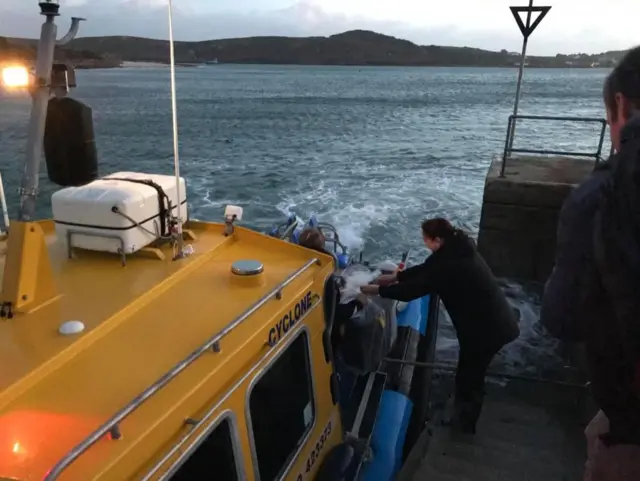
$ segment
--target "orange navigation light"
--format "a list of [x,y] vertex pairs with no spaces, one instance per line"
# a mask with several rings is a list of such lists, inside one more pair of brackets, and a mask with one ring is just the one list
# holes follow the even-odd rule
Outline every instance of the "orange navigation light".
[[24,88],[30,85],[31,78],[29,70],[23,66],[12,65],[14,66],[7,66],[2,68],[2,86],[9,89],[16,88]]
[[39,479],[68,451],[85,437],[99,425],[99,420],[83,414],[70,414],[54,413],[37,410],[20,410],[0,414],[0,481],[7,479],[14,480]]

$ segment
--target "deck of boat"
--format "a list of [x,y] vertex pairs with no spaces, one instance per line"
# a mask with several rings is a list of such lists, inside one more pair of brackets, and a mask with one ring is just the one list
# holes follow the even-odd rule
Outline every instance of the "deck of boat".
[[412,452],[398,481],[580,481],[584,465],[586,450],[583,432],[589,408],[587,404],[586,390],[562,386],[520,382],[516,381],[503,388],[490,386],[476,436],[457,434],[434,419],[434,425],[427,430]]

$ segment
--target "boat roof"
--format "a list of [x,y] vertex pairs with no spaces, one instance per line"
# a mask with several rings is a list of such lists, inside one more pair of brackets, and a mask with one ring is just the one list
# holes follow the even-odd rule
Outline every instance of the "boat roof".
[[[36,310],[0,321],[0,476],[24,480],[41,479],[62,457],[146,389],[267,295],[289,281],[280,302],[268,302],[226,336],[217,355],[203,355],[122,423],[123,438],[117,442],[99,442],[70,467],[63,479],[97,479],[111,469],[109,479],[126,479],[120,460],[164,419],[173,416],[185,417],[186,412],[175,412],[175,407],[201,384],[215,376],[215,387],[210,396],[227,390],[237,373],[255,363],[264,353],[266,335],[285,305],[298,300],[298,292],[308,292],[319,277],[327,277],[332,270],[332,258],[240,227],[228,238],[223,233],[224,225],[194,222],[184,225],[198,237],[193,243],[194,255],[179,261],[172,261],[171,246],[165,248],[166,260],[133,255],[128,257],[126,266],[122,266],[118,255],[77,250],[70,260],[64,243],[57,240],[53,222],[42,222],[58,292],[61,296]],[[265,266],[262,285],[241,285],[231,280],[231,266],[236,260],[257,259]],[[86,327],[83,333],[64,337],[57,331],[63,322],[80,319]],[[157,439],[155,449],[167,439]],[[0,251],[7,251],[3,241]],[[4,269],[4,254],[0,260]]]

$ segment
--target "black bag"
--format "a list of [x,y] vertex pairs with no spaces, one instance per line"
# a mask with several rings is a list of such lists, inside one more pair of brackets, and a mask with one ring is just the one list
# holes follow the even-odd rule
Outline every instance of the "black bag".
[[342,358],[349,369],[359,374],[364,374],[376,371],[386,354],[385,345],[385,333],[388,328],[387,323],[387,316],[385,310],[374,302],[370,301],[344,325],[344,333],[340,349]]

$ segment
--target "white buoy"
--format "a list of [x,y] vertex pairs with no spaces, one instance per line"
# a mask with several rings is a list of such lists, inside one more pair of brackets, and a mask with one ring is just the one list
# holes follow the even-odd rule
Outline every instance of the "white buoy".
[[66,322],[61,325],[59,329],[59,333],[66,336],[71,335],[78,334],[84,331],[85,327],[84,323],[78,320],[72,320]]

